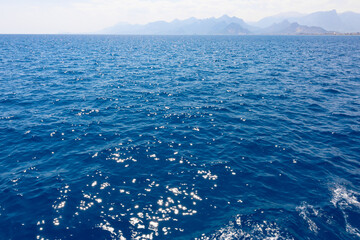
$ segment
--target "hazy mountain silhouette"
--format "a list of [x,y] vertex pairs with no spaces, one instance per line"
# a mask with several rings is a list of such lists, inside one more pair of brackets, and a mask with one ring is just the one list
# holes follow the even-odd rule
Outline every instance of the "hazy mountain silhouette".
[[275,35],[273,34],[282,35],[294,35],[313,34],[325,34],[329,32],[324,29],[319,27],[300,25],[297,23],[290,23],[289,21],[285,20],[280,23],[275,23],[269,27],[261,30],[259,33],[262,34],[270,34]]
[[300,24],[306,25],[317,26],[321,27],[330,31],[336,31],[343,32],[344,28],[343,30],[344,25],[341,20],[339,16],[335,10],[331,10],[333,11],[323,12],[316,12],[296,19],[296,21]]
[[301,25],[297,23],[292,23],[287,20],[281,21],[283,22],[273,24],[269,27],[261,29],[254,33],[257,33],[255,34],[274,35],[292,35],[317,34],[323,34],[330,33],[324,29],[320,27],[317,27]]
[[[295,22],[302,25],[311,26],[315,26],[320,27],[328,31],[334,31],[343,33],[350,32],[360,32],[360,14],[352,12],[347,12],[339,14],[334,10],[330,11],[324,11],[312,13],[307,15],[303,15],[296,13],[288,13],[276,15],[271,17],[267,17],[254,24],[255,26],[264,27],[269,26],[275,23],[279,23],[285,20],[291,22]],[[265,25],[270,23],[270,25]]]
[[223,16],[219,18],[198,19],[194,18],[183,20],[175,20],[171,22],[166,22],[162,21],[154,22],[144,25],[136,25],[124,24],[122,23],[109,28],[103,30],[98,33],[107,34],[154,34],[189,35],[223,35],[230,34],[234,35],[245,34],[249,34],[251,29],[255,28],[245,23],[242,19],[234,17],[230,17],[226,15]]
[[255,23],[247,23],[240,18],[232,17],[225,15],[219,18],[211,18],[203,19],[191,18],[184,20],[175,20],[171,22],[160,21],[149,23],[144,25],[134,24],[120,23],[112,27],[102,30],[97,34],[133,34],[137,35],[141,34],[148,35],[235,35],[258,34],[312,34],[328,34],[336,32],[342,33],[355,32],[360,32],[360,14],[352,12],[347,12],[339,14],[335,10],[329,11],[317,12],[309,14],[302,14],[295,12],[284,13],[264,18]]
[[344,26],[343,32],[360,32],[360,14],[352,12],[346,12],[339,15],[342,22],[343,22]]
[[288,20],[301,17],[306,15],[296,12],[285,12],[287,13],[282,13],[264,18],[257,22],[251,23],[254,26],[261,28],[265,28],[269,27],[274,24],[275,24]]

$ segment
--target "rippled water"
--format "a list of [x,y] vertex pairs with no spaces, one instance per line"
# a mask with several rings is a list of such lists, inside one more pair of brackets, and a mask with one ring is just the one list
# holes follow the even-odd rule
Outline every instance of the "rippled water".
[[219,37],[91,36],[1,35],[0,40],[0,239],[360,239],[360,37]]

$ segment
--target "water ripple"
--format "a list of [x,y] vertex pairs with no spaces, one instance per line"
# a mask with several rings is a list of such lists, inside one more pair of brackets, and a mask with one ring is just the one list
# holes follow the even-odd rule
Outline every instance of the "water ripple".
[[0,239],[358,239],[360,235],[359,187],[360,105],[359,63],[360,50],[358,37],[302,37],[254,36],[234,37],[216,36],[71,36],[1,35],[0,40],[1,63],[0,69],[0,159],[2,166],[0,173],[0,229]]

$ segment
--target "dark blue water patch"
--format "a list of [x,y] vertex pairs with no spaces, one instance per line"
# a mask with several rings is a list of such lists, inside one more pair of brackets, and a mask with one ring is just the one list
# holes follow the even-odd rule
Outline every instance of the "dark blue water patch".
[[359,218],[360,214],[359,163],[360,149],[360,98],[359,69],[360,46],[358,37],[313,37],[247,36],[241,37],[203,36],[104,36],[0,35],[0,160],[1,164],[0,179],[0,238],[7,239],[279,239],[359,239],[360,233]]

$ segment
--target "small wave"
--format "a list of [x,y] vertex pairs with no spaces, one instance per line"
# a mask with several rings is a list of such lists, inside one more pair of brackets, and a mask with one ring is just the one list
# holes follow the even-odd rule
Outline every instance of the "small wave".
[[360,208],[360,203],[358,200],[359,195],[360,197],[360,193],[354,192],[356,191],[348,190],[343,186],[339,186],[332,190],[333,196],[331,203],[336,207],[343,208],[350,205],[357,206],[355,207]]
[[342,93],[340,91],[332,88],[329,88],[327,89],[322,90],[327,93],[336,94]]
[[218,230],[214,233],[207,236],[204,234],[199,238],[194,238],[197,240],[220,240],[243,239],[254,239],[279,240],[283,240],[294,239],[294,238],[283,232],[276,222],[260,221],[262,222],[254,221],[249,219],[247,220],[243,220],[241,215],[237,215],[233,221],[230,221],[228,225]]
[[360,237],[360,231],[357,227],[353,226],[360,223],[354,222],[353,218],[350,217],[349,214],[353,214],[354,212],[359,214],[360,212],[360,204],[359,200],[360,196],[360,193],[350,190],[347,189],[343,186],[338,186],[333,189],[332,190],[332,196],[331,203],[333,204],[335,208],[337,208],[341,211],[345,221],[346,227],[346,232],[347,232],[358,237]]
[[300,216],[307,222],[309,226],[309,230],[310,230],[315,233],[318,233],[319,229],[319,228],[316,224],[311,218],[311,216],[317,216],[319,215],[319,211],[318,210],[313,207],[315,206],[310,205],[305,202],[303,202],[300,206],[296,207],[296,209],[299,213]]

